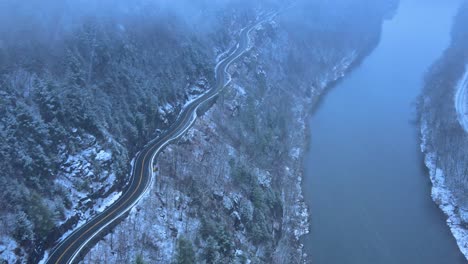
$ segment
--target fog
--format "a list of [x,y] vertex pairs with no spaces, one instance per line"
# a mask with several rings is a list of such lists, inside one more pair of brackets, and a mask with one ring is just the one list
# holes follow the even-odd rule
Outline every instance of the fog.
[[[414,119],[414,103],[422,90],[419,111],[426,113],[427,147],[447,175],[445,183],[454,193],[436,200],[454,197],[466,208],[468,179],[465,166],[467,139],[454,117],[453,88],[465,70],[468,38],[465,32],[468,4],[459,13],[450,35],[457,0],[442,1],[390,0],[0,0],[0,185],[5,187],[0,194],[0,263],[38,263],[65,233],[98,215],[96,208],[136,183],[133,166],[146,171],[145,164],[151,167],[145,180],[156,180],[151,196],[110,232],[104,228],[106,239],[88,240],[87,249],[98,243],[85,258],[85,263],[157,263],[175,263],[181,245],[193,249],[188,263],[245,263],[303,263],[306,254],[324,263],[363,263],[371,262],[402,263],[409,258],[414,263],[442,263],[444,259],[460,259],[460,255],[443,215],[431,199],[430,180],[423,166],[419,128],[408,121]],[[451,208],[451,223],[460,223],[458,207]],[[151,152],[159,159],[156,167],[145,158]],[[139,189],[128,193],[135,200],[145,194]],[[171,148],[158,153],[151,151],[158,144]],[[189,126],[193,126],[188,135],[172,141]],[[146,153],[140,166],[135,166],[138,153]],[[117,201],[113,206],[130,210],[134,203],[125,207]],[[438,61],[427,74],[424,85],[424,74],[433,61]],[[305,236],[311,226],[311,236]]]
[[119,31],[129,36],[128,30],[135,32],[151,28],[166,32],[170,35],[184,35],[188,38],[195,36],[200,39],[210,39],[210,35],[217,34],[235,21],[242,22],[237,27],[246,25],[260,6],[264,10],[274,10],[278,7],[285,4],[278,1],[217,0],[216,1],[206,0],[197,1],[183,0],[174,1],[164,0],[159,1],[143,0],[128,1],[124,0],[103,0],[99,1],[89,0],[72,1],[50,0],[41,1],[35,0],[28,1],[0,0],[0,56],[8,56],[8,53],[28,53],[32,50],[47,51],[45,56],[59,55],[64,46],[63,42],[75,36],[86,27],[90,26],[100,28],[105,32]]
[[[201,31],[208,29],[208,25],[215,27],[216,17],[220,17],[221,13],[234,8],[248,10],[259,4],[254,1],[238,0],[202,0],[198,1],[182,0],[173,1],[169,0],[137,0],[133,1],[119,0],[102,0],[98,1],[88,0],[80,0],[76,1],[70,0],[63,1],[59,0],[47,0],[43,1],[35,0],[24,1],[2,0],[0,4],[0,27],[2,38],[6,38],[5,34],[14,33],[19,34],[29,32],[33,32],[52,35],[60,31],[69,31],[80,25],[84,20],[92,18],[100,20],[124,23],[126,19],[134,18],[139,16],[150,17],[155,20],[167,19],[174,23],[179,20],[188,26],[196,27]],[[267,6],[276,1],[262,1],[262,6]]]
[[[278,10],[294,4],[295,8],[283,14],[282,19],[297,21],[303,27],[319,28],[323,31],[338,28],[332,24],[322,23],[325,21],[335,23],[340,23],[340,27],[345,23],[360,24],[364,13],[369,11],[378,16],[381,11],[387,9],[388,4],[394,2],[386,0],[378,1],[355,1],[351,0],[329,1],[290,1],[268,0],[261,1],[239,0],[200,0],[196,1],[188,0],[136,0],[132,1],[120,0],[102,0],[98,1],[90,0],[30,0],[26,1],[0,0],[0,43],[13,41],[22,43],[34,40],[51,42],[60,39],[66,34],[74,31],[87,21],[94,20],[100,23],[111,23],[125,27],[131,20],[149,20],[185,28],[186,30],[195,31],[199,34],[206,34],[217,30],[224,25],[222,19],[228,13],[235,16],[246,16],[260,10]],[[344,17],[343,8],[349,13],[357,14],[353,20],[343,21],[338,17]]]

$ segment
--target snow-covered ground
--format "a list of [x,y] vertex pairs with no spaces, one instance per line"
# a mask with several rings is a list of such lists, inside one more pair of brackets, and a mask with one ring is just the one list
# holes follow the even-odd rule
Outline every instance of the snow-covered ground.
[[17,257],[14,252],[15,250],[18,246],[14,239],[8,236],[4,236],[0,238],[0,258],[8,262],[6,263],[15,263],[17,259]]
[[[210,87],[208,82],[205,77],[200,77],[194,85],[187,84],[186,91],[186,99],[183,103],[183,105],[177,105],[184,109],[190,104],[197,99],[210,91]],[[166,103],[165,105],[158,108],[158,112],[163,121],[165,125],[169,124],[169,118],[176,110],[176,106]],[[179,116],[182,112],[181,110]]]
[[158,112],[160,116],[161,117],[164,124],[168,124],[169,123],[168,116],[175,112],[175,108],[171,104],[167,103],[163,106],[161,106],[158,108]]
[[457,118],[460,124],[467,133],[468,133],[468,63],[465,67],[465,73],[463,77],[461,79],[456,87],[456,91],[454,100],[456,112],[457,112]]
[[211,91],[208,89],[204,91],[199,87],[198,86],[194,86],[190,88],[190,91],[193,91],[188,93],[188,99],[186,102],[183,106],[183,108],[185,108],[196,100],[201,97],[205,94]]
[[[147,260],[155,262],[171,262],[177,237],[181,234],[190,238],[196,237],[200,223],[197,219],[197,215],[189,212],[191,197],[178,190],[174,180],[174,175],[163,175],[169,171],[164,165],[164,160],[174,161],[175,151],[180,155],[189,155],[192,159],[198,161],[188,164],[183,162],[177,166],[177,177],[194,172],[193,168],[188,166],[198,167],[202,160],[210,164],[209,168],[213,168],[212,175],[230,175],[226,171],[221,174],[215,173],[217,168],[229,168],[228,164],[220,165],[228,159],[215,158],[217,163],[206,161],[214,150],[218,148],[226,150],[218,152],[239,159],[239,152],[232,146],[228,145],[225,141],[221,144],[215,140],[216,136],[206,132],[206,130],[216,130],[214,113],[222,110],[212,108],[203,115],[181,140],[184,144],[183,152],[178,145],[168,146],[159,158],[160,173],[158,177],[158,183],[148,195],[148,199],[142,199],[125,220],[93,248],[85,258],[84,263],[95,263],[99,261],[117,262],[121,260],[134,260],[139,253]],[[281,194],[281,200],[285,202],[288,212],[284,217],[283,227],[285,233],[293,235],[293,239],[280,242],[278,252],[280,252],[293,240],[299,241],[300,237],[309,232],[308,217],[309,213],[302,196],[302,177],[300,161],[304,152],[306,128],[305,120],[309,115],[308,107],[313,99],[300,97],[294,111],[294,119],[299,129],[295,129],[294,138],[297,142],[290,148],[291,166],[285,166],[281,173],[291,184]],[[356,51],[351,51],[337,62],[335,67],[321,75],[319,87],[311,87],[313,94],[317,96],[332,82],[344,76],[359,55]],[[235,193],[223,191],[222,179],[216,178],[217,189],[213,183],[213,195],[221,197],[225,208],[231,210],[235,199]],[[224,102],[234,114],[235,110],[249,91],[248,87],[244,87],[235,82],[231,84],[236,95],[231,102]],[[270,172],[262,169],[252,169],[259,183],[267,189],[270,185],[272,176]],[[240,231],[237,235],[243,241],[243,245],[249,244]],[[257,74],[266,74],[263,70],[259,67]],[[168,106],[159,111],[164,112],[172,107]],[[301,256],[301,245],[296,253]],[[244,254],[248,255],[251,248],[247,248]],[[235,249],[241,255],[244,249]],[[180,156],[175,156],[182,160],[188,160]],[[220,54],[218,61],[225,55]],[[257,56],[253,52],[250,56]],[[210,146],[217,144],[217,148]],[[192,147],[191,152],[185,154]],[[209,180],[208,173],[205,180]]]
[[[61,167],[61,171],[55,180],[57,185],[62,187],[70,192],[70,196],[72,203],[71,209],[65,211],[66,219],[60,222],[61,223],[65,222],[68,218],[77,213],[84,213],[86,207],[82,206],[87,203],[87,196],[89,193],[89,189],[81,190],[76,186],[84,186],[85,183],[87,188],[91,188],[93,193],[103,188],[106,193],[115,183],[116,177],[114,172],[107,170],[97,172],[92,169],[93,167],[92,162],[107,163],[111,162],[112,156],[112,152],[109,150],[105,150],[97,143],[94,144],[73,155],[69,155],[64,163]],[[96,201],[96,205],[102,203],[102,201]],[[99,211],[96,207],[94,211]]]
[[95,160],[97,160],[103,162],[111,160],[112,156],[112,153],[104,150],[100,150],[96,155]]
[[425,154],[425,163],[429,171],[431,181],[433,185],[431,194],[432,198],[439,207],[448,217],[447,222],[460,250],[468,260],[468,230],[464,227],[465,223],[468,223],[468,212],[459,207],[454,196],[445,183],[445,176],[442,170],[436,166],[436,154],[427,149],[428,141],[427,136],[429,127],[424,119],[421,125],[422,142],[421,149]]

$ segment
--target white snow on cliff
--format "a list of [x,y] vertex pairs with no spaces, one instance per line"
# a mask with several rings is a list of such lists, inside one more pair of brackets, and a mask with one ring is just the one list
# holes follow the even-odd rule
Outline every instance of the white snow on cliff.
[[2,236],[0,239],[0,259],[4,260],[8,263],[15,263],[17,259],[17,257],[14,253],[15,250],[18,246],[14,239],[8,236]]
[[455,198],[445,183],[445,176],[442,170],[436,166],[436,154],[427,150],[427,139],[428,127],[427,123],[423,119],[421,126],[422,141],[421,148],[422,152],[425,153],[425,162],[430,174],[430,179],[433,184],[431,194],[433,200],[448,217],[447,222],[460,250],[468,260],[468,230],[462,226],[468,221],[468,212],[459,207]]
[[100,150],[96,155],[95,160],[104,162],[107,161],[111,160],[112,156],[112,153],[110,151]]

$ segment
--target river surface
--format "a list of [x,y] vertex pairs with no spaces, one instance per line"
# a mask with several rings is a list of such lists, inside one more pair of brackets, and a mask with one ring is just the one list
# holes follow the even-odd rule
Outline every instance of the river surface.
[[445,223],[446,218],[431,199],[429,176],[423,164],[418,135],[418,127],[414,124],[415,112],[414,102],[421,91],[424,73],[449,44],[451,25],[459,2],[450,0],[402,0],[394,19],[384,22],[381,40],[378,46],[364,62],[325,95],[310,120],[311,137],[309,151],[305,158],[304,196],[311,212],[311,233],[304,240],[305,250],[314,264],[418,263],[425,264],[438,264],[467,263]]

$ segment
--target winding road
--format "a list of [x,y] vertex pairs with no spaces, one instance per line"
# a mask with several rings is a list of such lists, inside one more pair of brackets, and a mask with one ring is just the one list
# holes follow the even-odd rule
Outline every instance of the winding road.
[[465,68],[465,73],[464,75],[458,84],[457,87],[454,100],[456,112],[457,112],[457,117],[460,124],[467,134],[468,132],[468,65],[466,65]]
[[159,137],[146,145],[143,150],[139,152],[135,158],[132,174],[131,181],[120,198],[102,212],[86,223],[78,228],[53,248],[45,263],[49,264],[56,263],[72,263],[76,262],[83,257],[80,254],[84,248],[90,245],[92,240],[97,239],[104,229],[130,211],[147,192],[153,184],[154,177],[152,168],[154,161],[165,146],[182,136],[194,123],[198,116],[197,111],[200,106],[214,98],[230,83],[230,76],[227,71],[228,67],[248,50],[250,40],[249,33],[259,25],[275,16],[277,14],[271,14],[252,25],[243,29],[240,34],[240,39],[235,49],[229,53],[229,55],[218,63],[215,68],[216,83],[210,90],[188,104],[181,112],[174,124],[164,133]]

